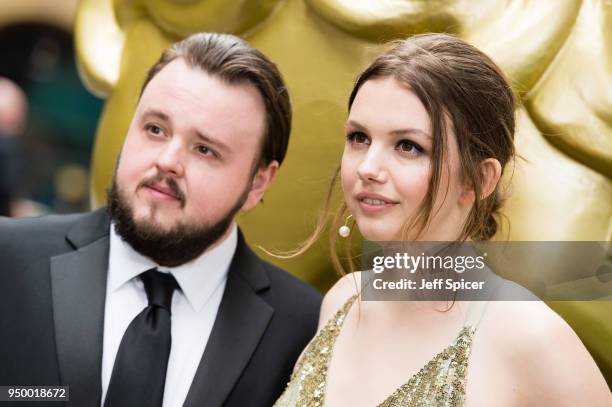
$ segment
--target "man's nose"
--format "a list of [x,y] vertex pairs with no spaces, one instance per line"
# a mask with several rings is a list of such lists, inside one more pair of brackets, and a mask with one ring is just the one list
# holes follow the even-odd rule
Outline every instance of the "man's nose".
[[385,156],[384,152],[381,148],[377,148],[372,146],[368,150],[357,169],[358,177],[364,182],[370,182],[383,183],[387,181],[386,161],[390,158]]
[[160,151],[155,163],[160,171],[171,174],[175,176],[180,177],[184,175],[183,152],[184,149],[179,140],[175,139],[164,145],[164,146]]

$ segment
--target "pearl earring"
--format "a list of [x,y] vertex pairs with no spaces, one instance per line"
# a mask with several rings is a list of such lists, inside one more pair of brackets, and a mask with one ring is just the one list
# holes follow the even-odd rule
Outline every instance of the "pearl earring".
[[345,238],[349,236],[351,231],[350,227],[347,225],[349,220],[353,215],[352,214],[348,216],[345,221],[345,224],[341,226],[338,230],[338,232],[340,236]]

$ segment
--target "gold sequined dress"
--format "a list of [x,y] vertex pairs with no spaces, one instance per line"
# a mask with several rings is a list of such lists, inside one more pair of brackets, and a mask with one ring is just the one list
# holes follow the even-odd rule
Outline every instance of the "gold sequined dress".
[[[464,400],[468,362],[473,337],[480,319],[486,306],[486,302],[475,302],[470,304],[465,324],[451,344],[435,356],[413,376],[377,407],[448,407],[463,406]],[[357,293],[350,298],[345,303],[310,342],[298,363],[284,392],[273,407],[324,407],[328,366],[331,359],[334,345],[350,307],[358,297]]]

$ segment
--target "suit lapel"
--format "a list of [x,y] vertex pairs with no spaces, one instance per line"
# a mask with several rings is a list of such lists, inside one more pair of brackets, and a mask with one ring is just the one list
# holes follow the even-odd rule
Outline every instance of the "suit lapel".
[[260,261],[245,243],[242,234],[239,234],[238,246],[228,273],[227,283],[211,334],[183,407],[217,407],[222,405],[230,393],[247,364],[263,335],[274,311],[272,307],[260,297],[257,293],[269,287],[269,281]]
[[[70,405],[81,406],[99,406],[101,395],[101,369],[104,313],[109,244],[109,221],[103,208],[86,216],[68,233],[67,240],[76,250],[50,258],[50,262],[55,331],[59,366],[62,384],[70,386]],[[211,334],[184,404],[187,407],[219,407],[224,403],[250,359],[266,329],[275,310],[257,294],[269,287],[270,283],[260,260],[247,246],[240,232],[238,245],[228,273],[227,283]]]
[[104,311],[109,244],[108,229],[108,220],[103,212],[97,211],[87,216],[75,226],[66,238],[76,250],[50,258],[50,266],[55,332],[58,360],[62,384],[70,386],[70,405],[79,406],[99,406],[101,394],[101,365]]

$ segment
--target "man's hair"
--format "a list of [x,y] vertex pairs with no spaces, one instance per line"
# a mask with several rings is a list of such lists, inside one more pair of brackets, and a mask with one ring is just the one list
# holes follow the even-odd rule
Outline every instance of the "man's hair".
[[281,164],[287,151],[291,127],[291,106],[288,92],[281,75],[275,64],[260,52],[242,39],[229,34],[207,33],[197,33],[173,45],[164,51],[158,60],[149,70],[140,92],[141,96],[149,82],[168,64],[177,58],[182,58],[188,66],[199,69],[232,85],[246,83],[251,84],[257,88],[265,104],[266,112],[266,128],[263,137],[258,165],[264,166],[275,160]]

